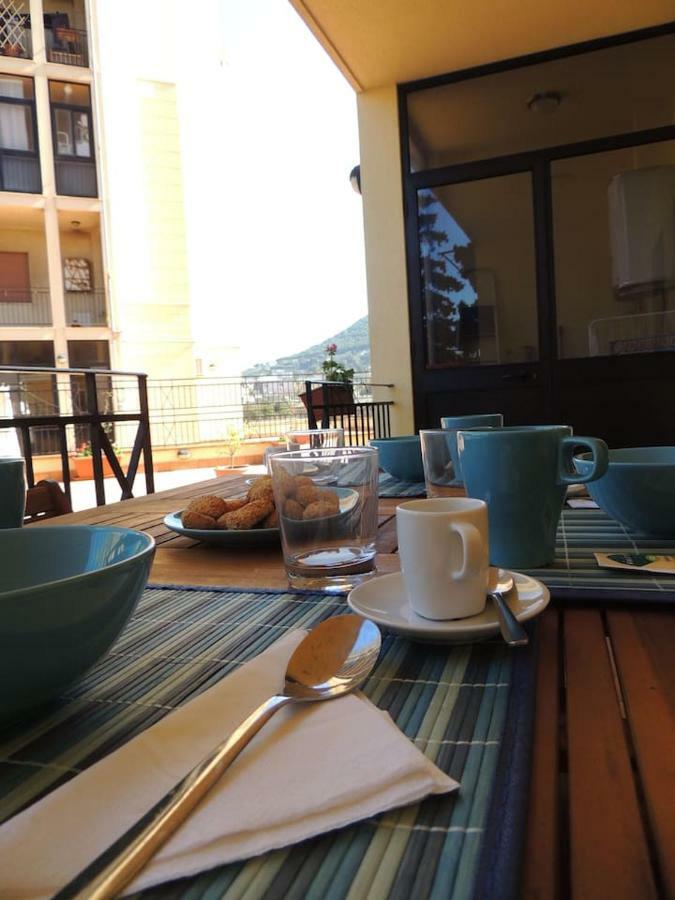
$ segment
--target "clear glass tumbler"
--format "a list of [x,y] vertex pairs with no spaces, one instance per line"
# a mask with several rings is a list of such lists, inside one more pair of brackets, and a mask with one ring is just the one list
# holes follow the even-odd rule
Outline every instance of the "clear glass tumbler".
[[347,592],[375,573],[376,540],[378,520],[378,453],[374,448],[352,447],[337,447],[319,450],[298,450],[272,456],[270,460],[275,501],[279,515],[284,562],[291,586],[337,593]]
[[431,498],[457,496],[462,484],[456,473],[456,432],[438,429],[420,430],[421,446],[427,497]]
[[341,428],[319,428],[313,429],[287,432],[286,437],[286,449],[289,451],[309,449],[314,450],[344,446],[344,430]]

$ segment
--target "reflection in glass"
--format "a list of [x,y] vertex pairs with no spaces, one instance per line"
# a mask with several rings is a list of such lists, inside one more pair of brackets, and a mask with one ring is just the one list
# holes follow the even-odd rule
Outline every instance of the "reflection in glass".
[[468,366],[529,361],[538,359],[533,224],[530,175],[518,174],[418,191],[418,231],[421,285],[426,335],[427,366],[431,367]]
[[574,358],[675,350],[675,141],[668,141],[558,161],[552,164],[554,239],[559,358]]

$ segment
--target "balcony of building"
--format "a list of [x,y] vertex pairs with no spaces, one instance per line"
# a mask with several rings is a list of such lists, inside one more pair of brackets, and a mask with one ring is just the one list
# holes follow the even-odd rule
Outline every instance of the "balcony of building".
[[33,47],[31,25],[27,4],[13,0],[1,0],[0,5],[0,56],[29,59],[33,57]]
[[87,23],[84,0],[43,0],[43,16],[45,35],[46,56],[49,62],[82,67],[89,67]]
[[40,193],[42,188],[38,144],[37,125],[33,79],[24,77],[2,74],[0,78],[0,190],[30,193]]
[[50,81],[49,85],[55,173],[57,193],[61,195],[84,197],[98,197],[96,165],[93,140],[91,97],[89,85],[57,81]]

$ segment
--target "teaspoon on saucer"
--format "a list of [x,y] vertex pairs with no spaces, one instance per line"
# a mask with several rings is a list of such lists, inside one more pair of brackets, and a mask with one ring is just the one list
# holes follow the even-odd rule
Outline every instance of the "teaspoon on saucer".
[[528,645],[529,637],[512,612],[504,597],[513,589],[514,581],[510,574],[502,570],[495,570],[496,582],[491,579],[488,589],[488,597],[492,599],[496,607],[501,635],[506,643],[511,646],[519,646]]

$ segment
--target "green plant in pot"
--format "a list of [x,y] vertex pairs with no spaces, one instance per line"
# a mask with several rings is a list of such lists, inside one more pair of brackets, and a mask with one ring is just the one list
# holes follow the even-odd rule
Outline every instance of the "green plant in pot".
[[[342,406],[354,404],[353,387],[354,368],[348,368],[341,363],[337,362],[335,358],[338,349],[336,344],[332,343],[325,346],[327,357],[322,364],[322,372],[327,384],[313,389],[311,395],[311,405],[316,410],[326,406]],[[306,394],[303,392],[300,397],[304,405],[308,406]]]

